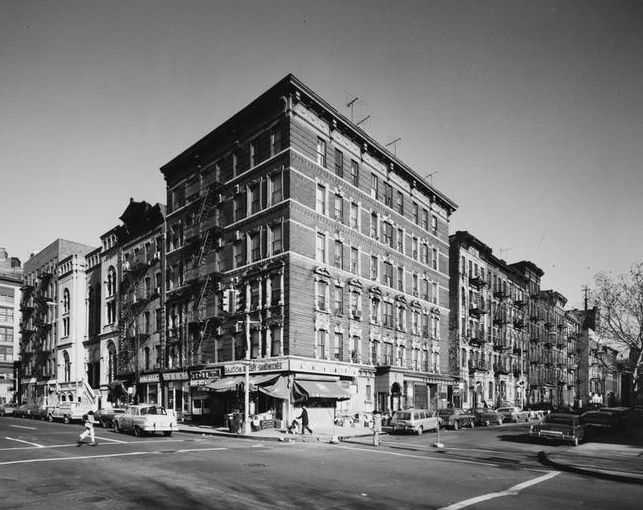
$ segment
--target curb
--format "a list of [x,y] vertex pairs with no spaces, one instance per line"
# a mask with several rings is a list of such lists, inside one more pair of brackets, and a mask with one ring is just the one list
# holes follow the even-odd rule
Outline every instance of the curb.
[[587,469],[578,467],[572,464],[566,464],[551,460],[543,450],[538,453],[538,460],[544,465],[564,471],[572,472],[597,478],[628,483],[639,484],[643,484],[643,476],[629,475],[623,472],[618,471],[598,470]]
[[179,432],[192,434],[215,435],[213,436],[227,437],[243,439],[255,440],[268,441],[282,441],[282,437],[270,436],[253,436],[242,434],[222,432],[215,431],[209,430],[199,430],[183,429],[179,428]]

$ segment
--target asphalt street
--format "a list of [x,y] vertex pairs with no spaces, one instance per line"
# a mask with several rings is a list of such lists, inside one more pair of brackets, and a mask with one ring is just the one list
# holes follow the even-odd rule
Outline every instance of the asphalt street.
[[384,436],[380,447],[374,447],[368,437],[338,444],[299,442],[265,442],[234,438],[176,433],[172,437],[154,436],[139,438],[97,428],[98,447],[77,447],[75,443],[82,426],[3,417],[0,421],[0,509],[61,508],[131,509],[136,508],[174,509],[355,508],[392,508],[559,509],[638,509],[643,498],[643,486],[596,479],[549,469],[538,462],[537,452],[565,446],[536,444],[526,438],[524,424],[441,432],[443,449],[434,448],[435,434],[427,433],[422,436]]

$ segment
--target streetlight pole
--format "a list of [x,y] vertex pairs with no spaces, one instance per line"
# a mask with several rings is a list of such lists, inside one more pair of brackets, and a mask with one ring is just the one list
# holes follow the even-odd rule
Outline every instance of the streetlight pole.
[[249,392],[250,356],[250,321],[249,314],[245,313],[245,334],[246,340],[245,373],[244,396],[244,434],[248,435],[250,431],[249,414]]

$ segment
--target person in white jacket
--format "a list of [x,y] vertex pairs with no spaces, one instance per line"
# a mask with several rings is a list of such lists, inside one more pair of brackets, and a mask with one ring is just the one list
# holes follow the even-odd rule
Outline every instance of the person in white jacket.
[[84,431],[80,434],[78,442],[78,447],[85,443],[85,438],[90,437],[90,446],[96,446],[94,431],[94,411],[90,411],[83,417],[84,421]]

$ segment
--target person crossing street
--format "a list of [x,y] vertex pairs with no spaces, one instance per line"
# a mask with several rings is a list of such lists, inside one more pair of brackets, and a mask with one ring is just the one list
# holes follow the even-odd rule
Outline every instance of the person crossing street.
[[96,442],[94,432],[94,411],[90,411],[85,415],[83,416],[84,426],[84,431],[80,435],[78,441],[78,446],[83,446],[81,445],[86,444],[85,440],[89,435],[90,441],[88,444],[92,446],[96,446]]

